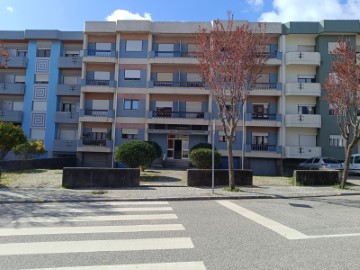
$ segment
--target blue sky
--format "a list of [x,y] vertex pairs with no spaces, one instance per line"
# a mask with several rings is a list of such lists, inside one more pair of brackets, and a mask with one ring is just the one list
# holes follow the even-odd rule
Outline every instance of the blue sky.
[[355,19],[359,20],[360,0],[220,0],[185,0],[179,1],[163,0],[62,0],[0,0],[0,30],[48,29],[69,30],[79,31],[83,30],[85,21],[99,21],[125,19],[146,19],[154,21],[210,21],[217,18],[226,19],[228,9],[233,12],[237,20],[277,22],[298,21],[317,21],[325,19]]

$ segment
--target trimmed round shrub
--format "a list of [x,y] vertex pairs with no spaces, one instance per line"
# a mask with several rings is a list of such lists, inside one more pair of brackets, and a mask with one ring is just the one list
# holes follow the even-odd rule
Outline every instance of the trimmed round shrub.
[[148,167],[151,163],[156,157],[157,153],[156,152],[155,147],[148,143],[143,141],[132,141],[121,144],[116,151],[114,158],[116,162],[121,162],[127,165],[129,168]]
[[162,156],[162,149],[158,143],[153,141],[147,141],[145,142],[151,145],[155,148],[156,154],[156,158],[161,158]]
[[[191,148],[190,152],[190,154],[193,150],[201,148],[208,149],[212,150],[212,144],[208,143],[200,143],[198,144],[197,144]],[[217,150],[215,146],[214,148],[216,150]]]
[[[212,167],[212,149],[203,148],[199,148],[197,149],[193,149],[190,154],[189,157],[191,164],[193,164],[196,168],[201,169],[211,169]],[[221,156],[220,154],[216,149],[214,155],[215,166],[219,164],[221,161]]]

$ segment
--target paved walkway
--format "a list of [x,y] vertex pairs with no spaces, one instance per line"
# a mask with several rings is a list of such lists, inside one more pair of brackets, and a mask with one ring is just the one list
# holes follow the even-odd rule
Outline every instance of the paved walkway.
[[[186,171],[156,170],[149,170],[143,179],[140,187],[133,188],[111,189],[71,189],[57,188],[61,182],[61,174],[58,172],[51,172],[50,177],[46,174],[42,177],[40,173],[25,176],[17,182],[17,186],[0,188],[0,203],[13,202],[35,202],[70,201],[122,200],[196,200],[219,199],[246,199],[269,198],[291,198],[300,197],[331,196],[360,194],[360,178],[350,178],[349,182],[352,184],[348,190],[342,190],[331,187],[314,187],[292,186],[287,185],[287,180],[281,179],[271,179],[261,178],[261,180],[254,180],[254,186],[240,187],[240,192],[230,192],[223,189],[223,187],[216,187],[213,192],[211,187],[189,187],[185,186]],[[54,181],[56,177],[60,179]]]

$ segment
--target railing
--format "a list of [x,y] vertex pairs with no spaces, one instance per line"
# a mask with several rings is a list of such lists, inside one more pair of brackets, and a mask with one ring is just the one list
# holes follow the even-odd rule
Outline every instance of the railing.
[[106,50],[86,49],[88,50],[84,50],[84,56],[92,56],[109,57],[117,57],[117,53],[116,51]]
[[0,94],[24,94],[25,88],[25,83],[10,83],[0,82]]
[[185,57],[192,58],[196,57],[196,52],[191,52],[173,51],[154,51],[154,57]]
[[276,114],[269,114],[257,113],[253,113],[251,114],[252,120],[271,120],[275,121],[277,117],[276,118]]
[[153,111],[152,113],[152,117],[157,118],[177,118],[194,119],[204,119],[204,112],[189,112],[173,111],[165,112]]
[[109,110],[97,110],[89,109],[85,109],[85,114],[83,115],[89,116],[104,117],[108,117]]
[[204,87],[204,82],[195,82],[177,81],[153,81],[153,86],[156,87],[179,87],[192,88],[194,87],[199,88]]
[[103,86],[108,86],[110,85],[110,81],[108,80],[91,80],[87,79],[86,81],[86,85],[90,85]]
[[255,83],[252,88],[252,90],[262,90],[277,89],[277,83]]
[[251,150],[254,151],[264,151],[275,152],[277,151],[277,147],[276,145],[260,144],[251,144]]
[[83,139],[83,145],[99,146],[104,146],[108,145],[106,143],[106,139]]

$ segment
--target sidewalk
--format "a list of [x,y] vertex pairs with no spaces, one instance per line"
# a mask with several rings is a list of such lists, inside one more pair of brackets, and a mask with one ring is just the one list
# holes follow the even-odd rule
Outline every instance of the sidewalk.
[[292,198],[330,196],[349,195],[360,195],[360,181],[359,176],[348,180],[350,189],[346,190],[342,190],[331,187],[316,187],[290,186],[288,178],[274,177],[270,178],[266,177],[254,177],[254,186],[239,187],[240,192],[232,192],[226,191],[221,187],[216,187],[213,194],[211,187],[186,187],[186,171],[166,170],[148,170],[141,176],[141,187],[114,189],[68,189],[60,188],[62,179],[62,170],[36,170],[1,178],[8,181],[6,187],[0,187],[0,203],[23,202],[59,202],[82,201],[123,201],[136,200],[140,201],[149,200],[164,200],[168,201],[177,200],[208,200],[231,199]]
[[203,200],[236,199],[294,198],[309,197],[333,196],[346,195],[360,195],[360,188],[348,190],[341,190],[330,187],[310,187],[288,186],[276,186],[240,187],[240,192],[230,192],[226,191],[221,187],[216,188],[212,194],[212,189],[207,187],[200,188],[177,186],[141,186],[143,187],[116,189],[79,189],[75,190],[65,189],[37,188],[0,188],[0,203],[25,202],[63,202],[86,201],[125,201],[164,200],[168,201],[181,200]]

